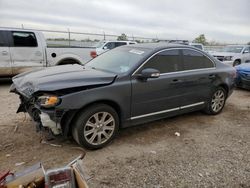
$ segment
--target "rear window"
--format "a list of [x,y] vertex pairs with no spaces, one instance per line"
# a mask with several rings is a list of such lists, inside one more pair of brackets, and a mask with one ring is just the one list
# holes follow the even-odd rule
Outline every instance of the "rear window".
[[32,32],[24,32],[14,31],[12,32],[13,42],[13,46],[16,47],[37,47],[37,41],[34,33]]
[[201,53],[194,50],[184,49],[183,52],[183,62],[184,70],[202,69],[206,68],[210,68],[214,67],[214,63],[211,60]]

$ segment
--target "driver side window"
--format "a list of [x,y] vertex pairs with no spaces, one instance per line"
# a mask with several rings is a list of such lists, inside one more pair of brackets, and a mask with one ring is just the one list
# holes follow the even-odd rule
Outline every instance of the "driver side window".
[[159,53],[154,56],[142,67],[140,71],[147,68],[152,68],[157,70],[160,71],[161,74],[166,73],[182,71],[183,69],[182,61],[181,58],[180,54],[180,50],[174,49],[176,50],[167,50]]
[[243,52],[244,53],[250,53],[250,47],[246,47]]

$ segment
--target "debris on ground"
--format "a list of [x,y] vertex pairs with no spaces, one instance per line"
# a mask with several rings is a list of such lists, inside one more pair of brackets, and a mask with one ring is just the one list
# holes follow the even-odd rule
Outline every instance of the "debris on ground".
[[25,162],[19,162],[14,164],[16,165],[14,166],[20,166],[25,164]]
[[45,144],[55,147],[62,147],[62,145],[50,143],[43,140],[41,140],[41,144]]
[[156,154],[156,151],[151,150],[150,153],[155,154]]
[[175,136],[179,137],[180,135],[180,133],[179,132],[175,132]]
[[11,154],[6,154],[7,159],[9,157],[11,157]]
[[[82,188],[88,188],[86,180],[86,175],[85,170],[83,166],[83,158],[85,154],[83,154],[78,157],[72,161],[66,166],[61,168],[57,168],[46,171],[41,163],[38,163],[20,172],[15,173],[11,173],[8,171],[0,172],[0,187],[13,188],[45,188],[43,187],[50,188],[56,187],[73,188],[77,187]],[[16,167],[17,166],[25,164],[25,162],[19,162],[21,163],[16,163]]]

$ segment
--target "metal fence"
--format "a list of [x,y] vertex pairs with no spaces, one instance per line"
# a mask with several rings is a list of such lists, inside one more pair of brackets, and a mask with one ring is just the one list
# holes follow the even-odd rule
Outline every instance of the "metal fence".
[[[22,25],[22,28],[10,28],[13,29],[25,29],[30,30],[39,31],[43,32],[44,35],[48,46],[60,46],[81,47],[91,47],[96,45],[99,41],[106,40],[117,40],[117,38],[121,35],[109,34],[105,33],[104,31],[101,33],[76,32],[69,29],[68,29],[64,31],[54,30],[50,30],[36,29],[24,28]],[[144,37],[140,36],[126,35],[127,40],[135,41],[143,43],[153,42],[160,41],[174,41],[171,39],[156,38]],[[206,51],[210,52],[215,51],[221,51],[225,45],[215,45],[211,46],[204,46],[205,50]],[[183,40],[183,41],[187,41],[188,43],[188,40]],[[181,41],[182,40],[175,40],[177,41]],[[0,27],[3,28],[5,27]]]

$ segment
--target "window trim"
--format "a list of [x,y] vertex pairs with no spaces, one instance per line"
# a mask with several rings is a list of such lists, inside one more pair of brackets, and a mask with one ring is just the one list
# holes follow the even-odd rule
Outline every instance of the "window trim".
[[[137,73],[141,68],[142,67],[151,59],[156,55],[162,52],[172,50],[178,50],[189,49],[200,53],[207,57],[213,64],[214,66],[209,68],[195,69],[190,70],[178,71],[166,73],[162,73],[159,75],[165,75],[179,73],[192,72],[204,70],[209,70],[216,69],[216,64],[209,56],[202,52],[198,50],[191,48],[171,48],[169,49],[164,49],[157,52],[156,52],[146,59],[132,74],[132,76],[136,75]],[[180,54],[181,57],[183,57],[183,54]]]
[[[10,35],[11,39],[10,47],[21,48],[36,48],[40,45],[38,45],[38,41],[35,33],[30,31],[20,31],[12,30],[14,31],[10,31]],[[36,46],[15,46],[14,41],[13,33],[15,32],[24,33],[30,33],[34,35],[36,42]]]

